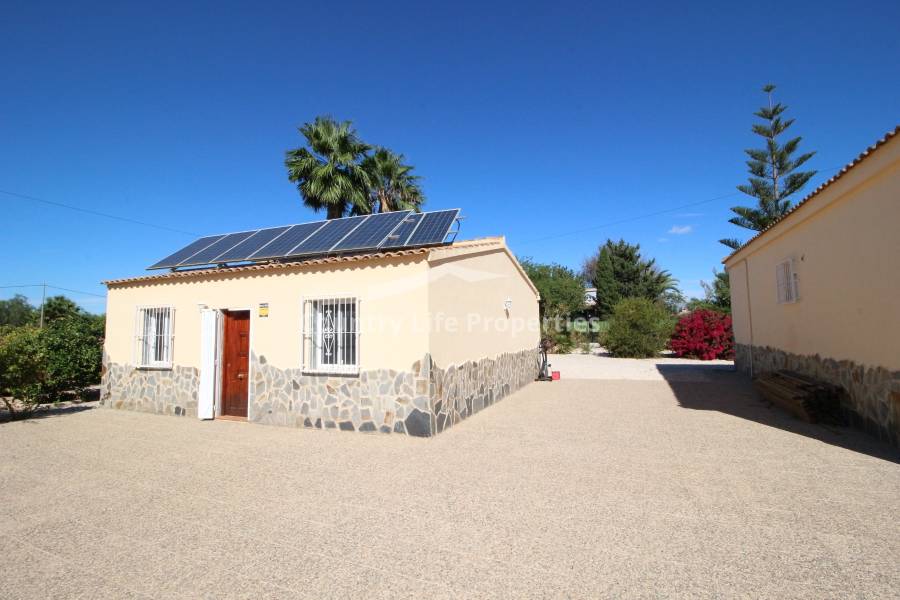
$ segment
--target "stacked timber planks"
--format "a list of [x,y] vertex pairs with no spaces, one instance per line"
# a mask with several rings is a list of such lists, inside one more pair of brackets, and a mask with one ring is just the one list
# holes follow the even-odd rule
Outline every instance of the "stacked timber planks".
[[802,420],[811,423],[843,424],[841,409],[842,388],[812,379],[796,372],[784,370],[762,374],[753,381],[757,389],[766,399],[790,412]]

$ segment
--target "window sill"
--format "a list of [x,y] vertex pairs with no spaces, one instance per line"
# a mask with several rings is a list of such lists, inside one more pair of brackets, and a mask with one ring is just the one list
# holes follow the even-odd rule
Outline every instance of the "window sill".
[[136,366],[134,370],[147,371],[169,371],[173,370],[172,364],[167,366]]
[[324,376],[347,377],[359,377],[360,371],[357,367],[351,370],[337,370],[315,369],[302,369],[302,375]]

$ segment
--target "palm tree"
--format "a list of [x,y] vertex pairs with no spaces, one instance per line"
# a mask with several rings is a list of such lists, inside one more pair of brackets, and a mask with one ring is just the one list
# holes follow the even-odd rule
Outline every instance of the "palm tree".
[[425,200],[422,190],[419,184],[420,177],[412,174],[413,167],[404,163],[405,155],[395,153],[386,148],[378,147],[373,154],[366,156],[361,163],[369,178],[369,206],[370,212],[387,212],[401,210],[412,210],[418,212]]
[[643,296],[653,300],[660,300],[669,292],[678,292],[678,280],[672,276],[670,272],[657,266],[654,258],[644,262],[642,278]]
[[328,116],[318,116],[313,123],[307,123],[298,129],[306,140],[307,146],[287,151],[285,163],[290,181],[296,184],[305,204],[317,212],[325,208],[328,220],[343,217],[349,210],[369,212],[369,177],[361,163],[370,147],[361,141],[350,121],[339,122]]

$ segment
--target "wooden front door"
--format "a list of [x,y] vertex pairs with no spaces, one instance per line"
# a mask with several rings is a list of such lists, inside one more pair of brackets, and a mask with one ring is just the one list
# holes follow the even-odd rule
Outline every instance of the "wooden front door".
[[250,315],[249,311],[225,311],[224,316],[223,364],[222,375],[223,379],[222,392],[222,415],[241,417],[247,417],[248,399],[249,339]]

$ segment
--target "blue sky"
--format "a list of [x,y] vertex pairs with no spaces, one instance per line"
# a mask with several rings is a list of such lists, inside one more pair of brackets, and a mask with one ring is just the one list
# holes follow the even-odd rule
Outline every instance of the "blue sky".
[[[284,174],[283,152],[302,143],[295,127],[323,112],[354,121],[363,139],[404,153],[424,178],[428,209],[463,208],[463,237],[503,234],[516,254],[576,267],[609,236],[635,242],[675,275],[688,295],[696,295],[726,252],[717,239],[746,233],[726,223],[730,206],[745,200],[733,192],[746,176],[742,149],[757,143],[750,131],[753,111],[765,101],[758,88],[771,81],[797,121],[791,132],[804,137],[803,149],[818,151],[810,165],[822,171],[805,191],[809,191],[900,121],[900,3],[831,3],[645,3],[632,7],[595,3],[377,3],[177,3],[28,3],[6,4],[0,24],[0,189],[202,234],[313,220]],[[102,218],[0,194],[4,240],[0,286],[41,282],[103,295],[102,279],[141,274],[146,266],[191,240],[191,236]],[[102,297],[69,294],[91,311],[103,311]],[[40,290],[0,289],[0,298],[22,290],[36,301]]]

